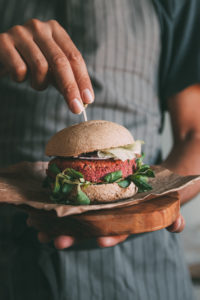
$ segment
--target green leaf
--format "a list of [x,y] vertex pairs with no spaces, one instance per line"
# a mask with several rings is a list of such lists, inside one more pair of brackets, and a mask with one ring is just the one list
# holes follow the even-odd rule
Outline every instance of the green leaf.
[[122,178],[122,171],[120,170],[118,171],[117,171],[109,173],[105,176],[104,177],[103,179],[108,183],[112,183],[116,181],[121,178]]
[[148,177],[141,175],[138,174],[138,175],[133,176],[134,181],[135,180],[138,180],[139,182],[146,183],[148,182]]
[[75,199],[76,204],[81,205],[86,205],[90,204],[90,200],[86,194],[81,190],[80,186],[79,184],[77,188],[77,192],[76,201]]
[[73,181],[73,179],[77,179],[84,178],[83,174],[77,171],[72,168],[68,168],[64,170],[64,173],[68,175]]
[[66,195],[71,192],[72,188],[73,190],[73,185],[67,183],[63,183],[65,184],[62,186],[62,193]]
[[84,178],[80,178],[79,180],[82,184],[83,182],[84,184],[85,180]]
[[66,183],[74,185],[76,185],[80,184],[80,181],[78,179],[72,180],[65,178],[62,180],[63,185],[65,183]]
[[80,185],[85,188],[86,187],[87,187],[92,184],[90,181],[86,181]]
[[138,173],[146,176],[149,177],[155,177],[154,171],[151,169],[149,169],[144,172],[140,172]]
[[154,171],[151,169],[149,165],[145,164],[144,164],[139,168],[138,168],[135,174],[141,175],[149,177],[155,177]]
[[144,172],[148,170],[149,168],[150,170],[150,166],[148,164],[145,164],[141,165],[141,167],[139,169],[140,172]]
[[55,185],[54,186],[53,193],[55,194],[59,193],[60,189],[61,189],[61,185],[60,185],[58,177],[56,177]]
[[141,157],[140,157],[136,160],[137,168],[138,169],[140,169],[143,163],[144,155],[144,153],[142,153]]
[[152,188],[150,184],[148,184],[148,177],[140,175],[131,175],[130,178],[135,184],[138,188],[138,191],[141,192],[145,192],[151,190],[152,190]]
[[48,169],[53,173],[57,175],[58,174],[61,172],[60,170],[55,163],[53,163],[49,165]]
[[127,188],[130,184],[130,180],[125,179],[123,180],[118,182],[118,185],[123,188]]

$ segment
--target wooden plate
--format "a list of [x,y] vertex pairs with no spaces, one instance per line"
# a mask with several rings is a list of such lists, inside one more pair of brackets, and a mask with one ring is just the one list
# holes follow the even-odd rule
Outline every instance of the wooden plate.
[[180,212],[180,205],[179,196],[177,192],[164,195],[139,204],[128,207],[105,210],[92,211],[78,215],[59,218],[54,211],[49,211],[39,210],[28,207],[25,208],[28,212],[31,218],[32,224],[37,230],[47,232],[51,237],[63,234],[81,237],[94,237],[112,235],[129,234],[133,234],[154,231],[164,228],[172,224],[178,216]]

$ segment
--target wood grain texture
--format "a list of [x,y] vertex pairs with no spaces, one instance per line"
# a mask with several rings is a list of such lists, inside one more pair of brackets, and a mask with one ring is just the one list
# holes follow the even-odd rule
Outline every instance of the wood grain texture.
[[112,209],[108,210],[92,211],[79,215],[75,215],[61,218],[57,217],[55,211],[44,211],[28,207],[24,207],[29,214],[31,218],[33,226],[40,231],[47,232],[51,237],[63,234],[76,236],[79,237],[94,237],[112,235],[129,234],[133,234],[154,231],[164,228],[172,224],[178,216],[180,212],[180,204],[178,192],[175,192],[144,202],[140,204],[128,207]]

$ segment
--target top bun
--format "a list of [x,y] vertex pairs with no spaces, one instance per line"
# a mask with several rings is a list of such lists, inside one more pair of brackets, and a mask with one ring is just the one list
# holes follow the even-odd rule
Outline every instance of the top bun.
[[128,145],[134,143],[134,139],[128,130],[124,127],[116,123],[111,122],[102,120],[93,120],[91,121],[83,122],[69,127],[61,130],[54,135],[49,141],[46,146],[45,154],[49,156],[59,156],[64,157],[77,156],[83,153],[93,152],[94,151],[112,148]]

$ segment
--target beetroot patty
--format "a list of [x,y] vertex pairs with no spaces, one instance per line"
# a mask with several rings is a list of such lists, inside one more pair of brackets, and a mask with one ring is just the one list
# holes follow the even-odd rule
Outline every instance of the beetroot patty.
[[[67,168],[72,168],[77,171],[81,172],[83,175],[85,180],[92,182],[102,182],[103,177],[107,174],[113,172],[120,170],[121,170],[124,178],[131,174],[133,174],[135,169],[136,169],[136,164],[135,160],[136,159],[123,161],[119,160],[93,160],[77,159],[53,158],[55,159],[51,160],[49,164],[55,163],[61,171],[62,171]],[[47,169],[47,174],[51,176],[52,175]]]

